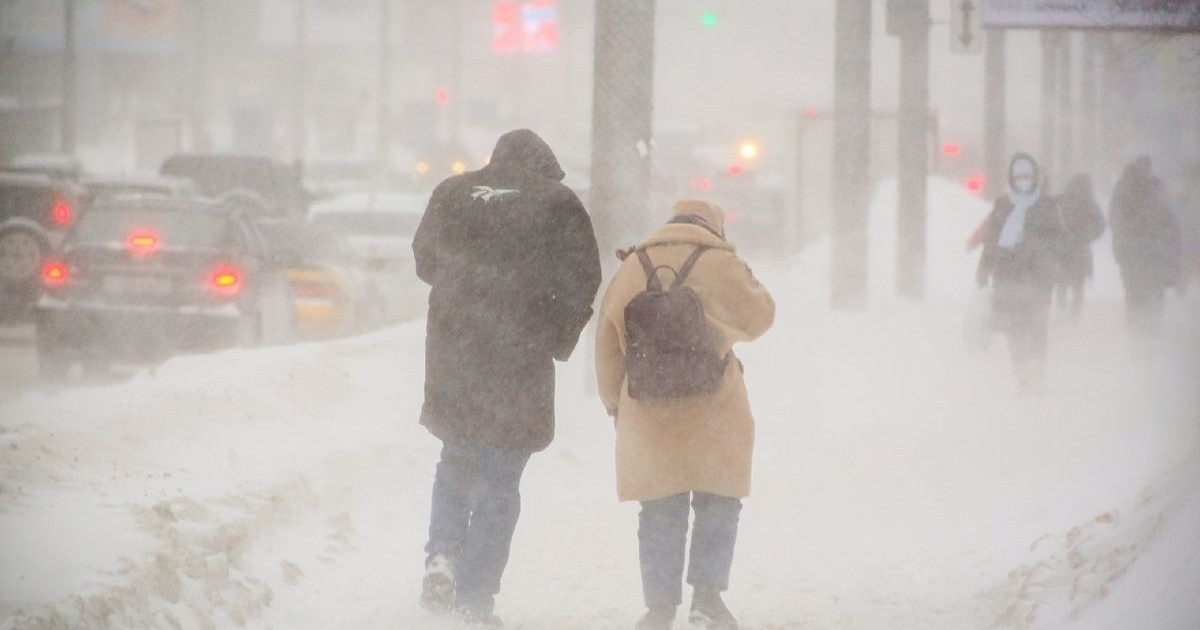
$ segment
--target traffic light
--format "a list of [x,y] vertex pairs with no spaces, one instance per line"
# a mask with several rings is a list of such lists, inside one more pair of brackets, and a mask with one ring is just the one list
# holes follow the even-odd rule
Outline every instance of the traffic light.
[[811,106],[806,108],[804,112],[806,117],[810,119],[816,118],[817,114],[817,109]]
[[744,167],[739,163],[732,163],[728,168],[728,172],[730,176],[737,177],[742,175],[744,171]]
[[962,146],[953,142],[946,142],[941,147],[941,153],[947,157],[958,157],[962,152]]
[[718,20],[715,12],[711,11],[704,11],[701,16],[701,22],[705,28],[711,28],[716,26]]
[[445,105],[449,103],[450,99],[450,93],[448,89],[444,87],[439,87],[435,89],[434,97],[436,102],[440,105]]

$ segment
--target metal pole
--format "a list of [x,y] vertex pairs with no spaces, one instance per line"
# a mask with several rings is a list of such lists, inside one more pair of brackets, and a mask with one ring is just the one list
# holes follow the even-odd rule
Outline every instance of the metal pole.
[[1058,33],[1044,30],[1041,34],[1041,89],[1042,93],[1041,112],[1041,146],[1038,160],[1042,166],[1043,177],[1053,177],[1056,154],[1055,150],[1056,140],[1056,109],[1058,105],[1056,89],[1058,80],[1057,71],[1057,50],[1060,37]]
[[1059,77],[1058,94],[1059,98],[1058,125],[1060,136],[1058,155],[1058,164],[1055,170],[1058,180],[1052,183],[1056,190],[1062,190],[1075,167],[1074,158],[1075,130],[1077,126],[1073,109],[1073,73],[1072,69],[1073,39],[1071,32],[1063,32],[1059,50]]
[[306,130],[305,125],[307,72],[306,63],[307,0],[295,0],[295,25],[294,77],[292,111],[292,124],[293,158],[296,165],[301,169],[306,153]]
[[376,150],[375,179],[377,185],[382,184],[390,164],[390,139],[391,126],[390,121],[391,85],[390,77],[392,68],[391,47],[391,27],[392,23],[391,0],[379,0],[379,33],[380,43],[377,93]]
[[655,24],[656,0],[595,0],[595,38],[590,202],[603,262],[610,264],[615,260],[609,253],[642,239],[647,226],[651,168]]
[[1007,120],[1006,31],[998,29],[987,31],[985,46],[985,106],[984,153],[987,197],[999,196],[1005,190],[1006,180],[1005,165],[1007,154],[1006,138],[1007,134],[1006,126]]
[[796,130],[794,200],[795,205],[794,212],[794,226],[792,243],[797,246],[792,249],[797,249],[802,246],[805,239],[805,221],[804,214],[806,206],[805,200],[804,169],[805,127],[805,114],[802,110],[796,117]]
[[60,127],[62,152],[69,154],[75,151],[77,139],[78,89],[76,10],[77,0],[64,0],[64,49],[62,61],[62,83],[61,90],[62,98]]
[[1097,137],[1099,130],[1097,111],[1098,89],[1097,64],[1097,56],[1099,49],[1099,36],[1095,33],[1086,33],[1084,38],[1080,72],[1081,80],[1081,94],[1080,103],[1081,117],[1079,133],[1080,149],[1079,168],[1090,173],[1095,170],[1097,162]]
[[897,267],[896,286],[898,295],[919,300],[925,294],[925,282],[927,215],[927,183],[929,162],[928,127],[930,118],[929,103],[929,34],[930,24],[928,0],[911,0],[906,9],[912,12],[905,19],[905,26],[901,35],[899,112],[898,117],[898,176]]
[[869,195],[871,30],[871,0],[840,0],[836,6],[834,66],[836,70],[834,104],[833,198],[831,304],[835,309],[858,310],[865,308],[867,296],[867,226]]

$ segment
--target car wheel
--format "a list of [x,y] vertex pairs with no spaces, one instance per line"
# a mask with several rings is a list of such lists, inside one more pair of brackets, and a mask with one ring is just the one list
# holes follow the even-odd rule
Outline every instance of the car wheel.
[[46,249],[41,240],[33,233],[24,229],[15,229],[0,233],[0,283],[27,287],[36,281]]

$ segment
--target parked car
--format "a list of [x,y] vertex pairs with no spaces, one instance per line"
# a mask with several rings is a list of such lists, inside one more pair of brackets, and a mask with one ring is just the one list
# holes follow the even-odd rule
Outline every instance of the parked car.
[[70,182],[54,180],[46,176],[0,172],[0,322],[27,315],[38,294],[38,273],[46,257],[61,241],[68,228],[79,218],[82,191]]
[[135,194],[193,198],[202,196],[198,187],[192,180],[186,178],[148,174],[150,175],[130,175],[112,176],[90,175],[82,177],[80,182],[90,203],[102,198]]
[[81,362],[87,371],[105,371],[114,363],[151,363],[175,354],[286,341],[290,338],[292,310],[287,280],[255,223],[244,212],[216,202],[149,196],[131,196],[100,200],[68,234],[59,252],[42,266],[43,292],[35,311],[39,367],[44,380],[64,380],[74,362]]
[[383,298],[386,318],[394,321],[419,315],[425,307],[428,288],[416,277],[412,249],[412,240],[423,214],[426,199],[424,195],[401,193],[356,193],[314,203],[309,213],[309,223],[343,235],[374,279]]
[[301,219],[305,216],[310,199],[309,192],[304,188],[297,169],[265,157],[233,154],[179,154],[165,160],[160,170],[162,175],[188,178],[195,182],[205,196],[217,198],[234,194],[251,195],[265,202],[269,214],[281,217]]
[[16,173],[35,175],[44,175],[56,180],[77,181],[84,175],[84,169],[80,160],[73,155],[54,153],[31,153],[18,156],[2,168],[6,171]]
[[363,267],[344,237],[333,232],[302,222],[269,219],[258,222],[266,239],[284,266],[293,299],[296,333],[298,337],[309,339],[329,338],[369,330],[382,322],[384,306],[373,279]]

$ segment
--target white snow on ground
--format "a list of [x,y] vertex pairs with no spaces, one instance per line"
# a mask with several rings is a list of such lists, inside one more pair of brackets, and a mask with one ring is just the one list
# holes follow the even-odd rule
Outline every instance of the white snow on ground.
[[[920,306],[890,298],[892,254],[881,246],[872,260],[874,303],[866,314],[836,314],[827,309],[828,247],[817,245],[790,262],[756,269],[780,300],[776,330],[742,351],[759,426],[754,495],[746,502],[729,603],[747,627],[767,629],[892,629],[1035,628],[1053,630],[1197,630],[1200,621],[1200,298],[1172,302],[1164,338],[1140,343],[1123,335],[1120,304],[1105,296],[1091,304],[1079,327],[1057,321],[1052,331],[1050,386],[1046,395],[1018,397],[1000,340],[982,357],[961,348],[961,304],[971,293],[974,257],[962,245],[988,206],[938,180],[931,188],[930,299]],[[0,408],[0,628],[450,628],[417,608],[431,480],[439,443],[416,424],[422,389],[423,323],[416,322],[351,340],[174,359],[123,384],[36,393]],[[588,386],[590,352],[583,348],[559,373],[559,436],[552,447],[531,460],[523,485],[524,507],[497,610],[511,625],[536,630],[631,628],[641,609],[636,543],[636,505],[615,503],[611,428]],[[875,199],[872,238],[880,245],[889,238],[895,186],[884,185]],[[1099,295],[1113,295],[1111,264],[1098,270]],[[1096,247],[1098,262],[1110,260],[1104,244]]]

